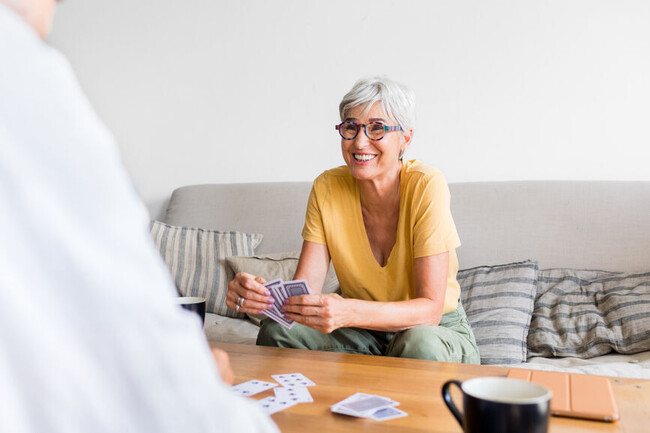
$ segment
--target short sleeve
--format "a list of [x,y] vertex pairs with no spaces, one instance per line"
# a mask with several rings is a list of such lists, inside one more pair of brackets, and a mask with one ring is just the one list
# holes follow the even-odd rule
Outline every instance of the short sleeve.
[[302,232],[302,236],[304,240],[324,245],[327,245],[323,223],[322,216],[318,202],[316,188],[316,183],[314,183],[308,200],[304,226]]
[[413,228],[413,245],[415,258],[429,256],[451,251],[459,247],[461,243],[452,217],[450,205],[451,197],[447,183],[442,173],[437,172],[432,175],[421,177],[413,196],[413,213],[415,217],[415,222]]

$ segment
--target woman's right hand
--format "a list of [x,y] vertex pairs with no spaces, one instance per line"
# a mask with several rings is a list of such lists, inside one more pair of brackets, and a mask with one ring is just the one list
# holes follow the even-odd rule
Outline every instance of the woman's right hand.
[[274,302],[269,290],[262,284],[267,283],[263,278],[254,276],[240,271],[228,284],[228,289],[226,299],[226,305],[233,310],[242,313],[256,314],[260,313],[264,310],[271,308]]

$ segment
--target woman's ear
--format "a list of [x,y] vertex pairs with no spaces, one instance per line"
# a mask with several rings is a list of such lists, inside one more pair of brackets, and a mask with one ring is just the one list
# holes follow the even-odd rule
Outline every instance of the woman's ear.
[[409,129],[408,131],[404,132],[403,137],[403,141],[402,145],[400,149],[399,158],[401,160],[403,156],[403,155],[409,147],[412,140],[413,134],[413,129]]

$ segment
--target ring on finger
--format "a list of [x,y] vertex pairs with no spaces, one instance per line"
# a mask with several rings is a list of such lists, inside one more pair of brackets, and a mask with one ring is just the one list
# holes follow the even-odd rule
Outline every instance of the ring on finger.
[[237,305],[241,307],[244,307],[245,298],[244,298],[240,296],[237,301]]
[[240,305],[238,304],[236,304],[235,309],[236,312],[239,312],[240,308]]

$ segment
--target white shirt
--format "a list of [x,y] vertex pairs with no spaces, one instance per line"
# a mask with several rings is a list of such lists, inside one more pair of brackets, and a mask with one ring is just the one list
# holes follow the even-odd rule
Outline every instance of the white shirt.
[[197,316],[170,303],[176,289],[150,237],[147,214],[125,172],[112,137],[91,108],[65,58],[39,38],[35,31],[10,9],[0,3],[0,432],[40,432],[277,432],[275,425],[250,402],[233,394],[220,380]]

